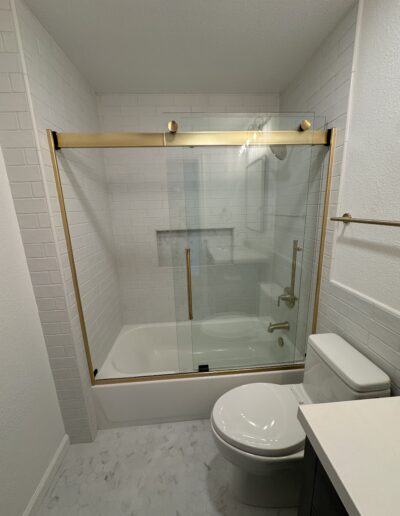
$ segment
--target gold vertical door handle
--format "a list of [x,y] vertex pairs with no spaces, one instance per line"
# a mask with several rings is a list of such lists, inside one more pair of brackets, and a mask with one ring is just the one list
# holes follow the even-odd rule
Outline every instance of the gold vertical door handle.
[[299,245],[299,244],[298,240],[294,240],[293,243],[292,257],[291,276],[291,293],[294,297],[295,293],[296,274],[297,264],[297,255],[299,251],[302,251],[302,249]]
[[188,318],[189,320],[193,320],[192,296],[192,286],[191,263],[191,251],[190,247],[185,249],[186,265],[187,287],[188,307]]
[[280,305],[281,300],[286,302],[286,303],[289,308],[293,308],[297,299],[299,299],[295,295],[296,274],[297,262],[297,256],[298,252],[302,251],[302,249],[299,245],[297,240],[293,240],[292,260],[291,269],[291,282],[289,287],[284,287],[284,293],[278,297],[278,308]]

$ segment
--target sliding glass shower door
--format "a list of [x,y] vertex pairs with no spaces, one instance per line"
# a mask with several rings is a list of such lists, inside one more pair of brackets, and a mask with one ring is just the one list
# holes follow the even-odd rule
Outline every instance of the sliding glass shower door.
[[[201,147],[173,149],[169,154],[167,162],[167,177],[170,218],[170,228],[176,228],[172,245],[172,259],[180,371],[199,371],[236,369],[294,362],[304,358],[311,285],[311,269],[314,256],[321,175],[321,159],[312,159],[312,145],[287,145],[259,146],[251,140],[241,147]],[[254,139],[259,131],[297,130],[302,117],[259,115],[221,115],[180,117],[179,124],[183,131],[254,130]]]

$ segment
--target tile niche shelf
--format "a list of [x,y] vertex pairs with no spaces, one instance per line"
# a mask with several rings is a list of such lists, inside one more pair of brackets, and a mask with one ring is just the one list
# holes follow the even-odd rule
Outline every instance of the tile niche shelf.
[[230,264],[262,263],[267,261],[269,257],[257,250],[245,245],[234,245],[234,228],[197,228],[195,229],[185,229],[157,230],[156,233],[158,256],[158,265],[161,267],[167,267],[184,266],[185,254],[184,255],[185,248],[190,247],[192,254],[192,266]]

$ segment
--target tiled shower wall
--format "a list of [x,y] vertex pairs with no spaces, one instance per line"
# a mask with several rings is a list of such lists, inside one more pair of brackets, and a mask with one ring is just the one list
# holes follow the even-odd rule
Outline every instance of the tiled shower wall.
[[[121,322],[108,202],[103,157],[100,150],[77,150],[62,150],[58,154],[79,282],[94,367],[101,365],[121,327]],[[63,273],[67,281],[67,298],[73,318],[73,328],[77,328],[75,338],[80,339],[80,329],[76,318],[75,299],[69,274],[70,270],[64,246],[64,238],[52,170],[50,166],[46,133],[47,128],[66,131],[98,131],[98,120],[95,96],[85,81],[36,19],[22,3],[18,3],[18,15],[34,115],[46,172],[47,188],[51,203],[52,214],[60,245]]]
[[[357,16],[357,6],[346,15],[299,75],[281,96],[281,107],[282,111],[301,110],[313,111],[318,115],[325,116],[329,127],[338,127],[338,135],[335,153],[330,216],[342,213],[338,204],[340,180],[343,168],[343,158],[346,147],[346,128],[349,103],[350,85],[353,75],[357,73],[356,62],[353,58]],[[330,280],[333,240],[335,223],[329,221],[326,243],[318,324],[318,332],[334,332],[341,335],[391,376],[393,393],[400,394],[400,372],[396,365],[399,361],[397,352],[400,330],[399,319],[392,313],[381,306],[358,296],[353,292]]]
[[[116,247],[123,319],[125,324],[161,322],[187,318],[185,272],[158,265],[156,231],[191,228],[232,228],[236,245],[242,244],[246,237],[245,190],[245,157],[240,156],[237,149],[116,149],[105,151],[106,174],[109,185],[111,215]],[[98,102],[102,131],[165,131],[168,119],[185,117],[185,113],[262,113],[279,111],[278,95],[145,95],[98,95]],[[197,268],[194,260],[193,286],[196,317],[207,318],[216,313],[229,312],[256,313],[259,295],[259,267],[222,265],[205,270]],[[211,130],[213,122],[209,117],[205,125]],[[179,305],[180,313],[175,312],[175,304]],[[198,124],[204,123],[200,118]]]
[[[264,154],[266,160],[264,225],[263,232],[248,232],[247,237],[254,246],[267,245],[268,265],[261,284],[260,295],[259,316],[276,321],[289,321],[290,329],[286,339],[296,346],[290,356],[297,360],[303,360],[306,347],[307,330],[313,313],[309,310],[314,249],[317,226],[317,213],[318,205],[314,198],[320,190],[321,170],[323,166],[323,157],[327,151],[327,147],[315,146],[289,146],[281,149],[277,156],[269,150],[251,148],[251,160],[256,159],[260,154]],[[288,307],[283,300],[278,307],[278,298],[291,283],[293,243],[296,239],[301,250],[297,255],[295,293],[298,298],[293,307]],[[298,115],[280,116],[271,120],[273,130],[295,129],[304,117],[314,121],[313,113],[304,112]]]
[[[326,39],[304,68],[300,74],[281,95],[282,111],[300,110],[314,112],[316,117],[323,117],[328,127],[336,127],[338,131],[333,176],[331,198],[331,213],[335,211],[338,197],[339,177],[343,156],[344,136],[346,124],[353,59],[356,24],[357,8],[354,6]],[[316,223],[321,227],[322,218],[323,198],[326,176],[328,154],[325,154],[325,159],[322,178],[320,173],[316,173],[321,167],[323,148],[314,148],[312,155],[310,173],[316,180],[312,181],[308,199],[306,225],[306,236],[304,250],[304,270],[308,284],[313,272],[312,291],[315,287],[315,275],[318,257],[319,243],[319,232],[315,232]],[[311,332],[313,303],[313,295],[309,305],[304,304],[300,307],[299,320],[304,321],[305,312],[309,312],[307,332]],[[331,252],[332,236],[332,228],[330,223],[327,233],[324,262],[324,278],[328,258]]]
[[283,294],[283,289],[291,284],[293,248],[294,241],[298,240],[298,249],[296,261],[296,273],[295,292],[298,297],[293,308],[289,307],[282,301],[278,307],[276,296],[268,309],[273,319],[277,321],[283,321],[287,320],[290,324],[290,337],[296,345],[296,359],[303,360],[306,347],[308,329],[313,315],[310,309],[310,296],[314,294],[312,287],[313,258],[317,227],[318,204],[314,201],[315,191],[319,189],[326,148],[319,146],[314,147],[306,146],[298,147],[292,146],[276,175],[274,226],[274,239],[273,243],[274,255],[271,265],[271,276],[275,284],[279,286],[279,294]]

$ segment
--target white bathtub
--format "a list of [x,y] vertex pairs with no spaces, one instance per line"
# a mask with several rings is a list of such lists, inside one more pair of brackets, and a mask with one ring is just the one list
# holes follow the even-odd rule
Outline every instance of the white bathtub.
[[[96,378],[101,379],[166,374],[181,372],[197,371],[199,365],[209,365],[209,370],[259,366],[291,362],[294,360],[295,350],[285,331],[266,332],[270,320],[265,318],[261,320],[256,317],[230,315],[202,321],[175,323],[160,323],[137,325],[127,325],[123,327]],[[283,339],[283,347],[279,343],[279,336]]]
[[[272,365],[294,361],[294,349],[284,332],[267,333],[266,327],[269,322],[250,317],[234,317],[230,316],[213,320],[190,323],[170,323],[124,326],[96,379],[151,375],[197,370],[199,364],[209,364],[210,368],[223,369],[234,367]],[[247,383],[268,382],[282,384],[302,382],[303,369],[256,372],[224,374],[219,376],[204,376],[99,385],[93,387],[98,425],[100,429],[129,425],[208,418],[215,402],[222,394],[233,387]],[[278,336],[283,336],[285,343],[281,348],[278,343]]]

